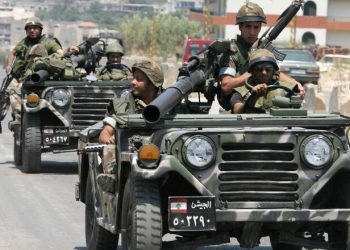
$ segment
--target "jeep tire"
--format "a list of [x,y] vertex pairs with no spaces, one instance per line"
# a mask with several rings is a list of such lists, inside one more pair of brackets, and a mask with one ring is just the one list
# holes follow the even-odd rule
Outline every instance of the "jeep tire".
[[22,171],[26,173],[39,173],[41,169],[41,137],[40,118],[39,114],[35,113],[31,114],[25,112],[23,120],[23,147],[22,158],[23,162],[22,167]]
[[86,244],[88,249],[99,250],[113,250],[117,249],[118,243],[118,236],[120,235],[115,235],[105,229],[99,225],[98,225],[97,221],[95,208],[96,202],[95,194],[94,194],[92,186],[92,177],[91,175],[92,173],[90,169],[87,179],[86,192],[85,203],[86,201],[85,212],[85,232]]
[[21,139],[22,141],[21,134],[21,128],[20,126],[16,126],[14,129],[14,162],[16,166],[18,166],[22,165],[22,144]]
[[129,176],[124,190],[122,206],[122,219],[121,223],[122,229],[122,249],[147,250],[151,249],[154,250],[162,249],[162,220],[160,204],[160,196],[159,187],[156,181],[141,180],[139,179],[134,180]]

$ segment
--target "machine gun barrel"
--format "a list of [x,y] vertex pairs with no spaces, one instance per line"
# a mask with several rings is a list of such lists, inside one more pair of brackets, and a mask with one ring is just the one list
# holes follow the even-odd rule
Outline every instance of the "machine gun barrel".
[[303,1],[297,1],[293,3],[282,13],[282,14],[279,21],[274,27],[271,31],[268,36],[268,40],[270,41],[275,40],[278,36],[293,18],[297,13],[301,7],[303,3]]
[[31,76],[31,81],[35,83],[37,83],[45,81],[49,76],[49,75],[48,71],[44,70],[40,70],[36,72],[34,72]]
[[158,122],[163,115],[177,105],[182,99],[200,86],[205,83],[206,77],[204,70],[198,67],[200,63],[198,58],[195,58],[189,62],[187,66],[187,70],[191,71],[189,75],[180,77],[174,85],[168,88],[160,95],[149,104],[144,110],[142,115],[145,120],[149,123],[154,123]]

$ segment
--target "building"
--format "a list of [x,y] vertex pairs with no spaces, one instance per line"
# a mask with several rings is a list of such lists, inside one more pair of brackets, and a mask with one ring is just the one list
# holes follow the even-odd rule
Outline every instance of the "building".
[[[326,45],[337,46],[350,47],[349,43],[350,37],[350,15],[348,11],[350,8],[350,1],[346,0],[306,0],[304,4],[304,9],[299,10],[295,19],[295,31],[294,35],[290,24],[279,36],[275,43],[285,44],[289,44],[292,36],[295,36],[295,40],[298,45],[311,45],[318,44],[322,46]],[[210,5],[210,22],[212,26],[212,38],[219,38],[230,39],[235,38],[239,31],[238,27],[235,23],[236,15],[239,9],[247,0],[237,0],[233,1],[227,0],[206,0],[206,4]],[[268,23],[262,27],[262,32],[274,24],[281,13],[291,4],[292,0],[261,0],[252,2],[258,3],[264,10],[267,17]],[[209,18],[202,13],[198,12],[190,12],[190,19],[202,22]]]

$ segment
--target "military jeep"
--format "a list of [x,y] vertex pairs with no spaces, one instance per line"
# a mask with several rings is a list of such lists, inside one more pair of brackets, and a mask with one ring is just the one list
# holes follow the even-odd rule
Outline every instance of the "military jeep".
[[[337,114],[310,114],[300,108],[293,107],[294,98],[290,98],[290,106],[283,104],[283,108],[273,108],[266,114],[168,114],[169,110],[205,78],[205,74],[197,69],[181,79],[146,107],[142,115],[121,115],[117,118],[116,141],[116,193],[101,190],[95,179],[101,172],[99,155],[104,145],[97,144],[97,135],[100,127],[87,129],[80,135],[79,150],[79,182],[76,186],[76,198],[86,204],[85,214],[86,242],[89,249],[116,249],[120,234],[122,249],[195,249],[200,246],[227,243],[231,237],[236,237],[243,248],[258,247],[261,237],[270,236],[273,250],[300,249],[350,249],[349,227],[350,213],[350,158],[349,143],[345,132],[350,123],[350,119]],[[163,241],[163,236],[168,233],[177,234],[175,241]]]
[[27,81],[25,82],[22,89],[22,113],[21,126],[15,127],[14,132],[14,161],[16,165],[22,165],[22,171],[26,173],[36,173],[41,171],[41,154],[47,152],[63,152],[76,149],[79,135],[79,131],[103,119],[108,102],[124,89],[130,88],[130,81],[101,81],[91,82],[87,80],[83,81],[61,81],[48,80],[39,82]]

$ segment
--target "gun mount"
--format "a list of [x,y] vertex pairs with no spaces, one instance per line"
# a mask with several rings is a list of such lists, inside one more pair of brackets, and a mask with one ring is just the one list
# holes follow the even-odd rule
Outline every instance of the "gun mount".
[[177,105],[181,100],[192,92],[200,90],[208,79],[216,75],[218,69],[217,58],[218,55],[228,50],[230,45],[230,41],[224,40],[225,41],[217,40],[210,44],[207,50],[203,51],[204,59],[197,56],[190,57],[188,64],[184,68],[180,69],[179,77],[175,84],[168,88],[145,108],[143,112],[143,118],[149,123],[157,123],[163,115]]

